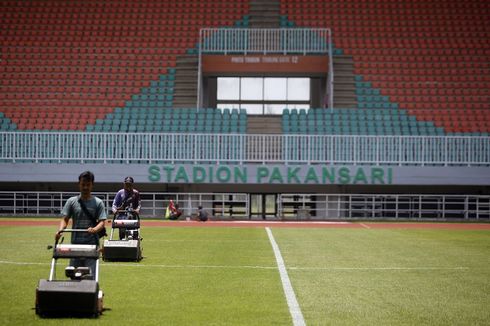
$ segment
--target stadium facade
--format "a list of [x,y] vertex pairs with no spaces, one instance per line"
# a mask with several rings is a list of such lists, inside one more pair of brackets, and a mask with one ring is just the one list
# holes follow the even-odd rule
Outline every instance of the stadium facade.
[[490,219],[490,28],[487,21],[490,5],[485,1],[328,1],[182,1],[175,3],[156,1],[9,1],[2,1],[2,41],[0,121],[0,209],[9,215],[17,204],[17,196],[39,196],[53,213],[59,202],[46,204],[60,193],[74,192],[77,175],[86,169],[95,172],[98,192],[114,194],[127,174],[133,176],[141,193],[148,193],[144,210],[148,216],[158,216],[169,198],[181,198],[189,211],[202,202],[220,218],[308,218],[385,217],[400,208],[420,211],[405,217],[440,217],[439,211],[447,212],[450,217]]

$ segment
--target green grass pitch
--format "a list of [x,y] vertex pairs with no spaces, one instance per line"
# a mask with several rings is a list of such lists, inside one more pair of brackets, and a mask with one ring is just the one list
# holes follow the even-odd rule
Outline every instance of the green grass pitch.
[[[301,228],[272,228],[272,232],[280,249],[295,293],[307,325],[488,325],[490,320],[490,230],[401,229]],[[144,259],[138,263],[101,262],[100,285],[105,294],[104,303],[106,310],[97,320],[89,320],[99,325],[290,325],[292,321],[284,294],[274,254],[265,229],[260,227],[184,227],[148,227],[142,229]],[[90,321],[81,319],[41,319],[34,313],[35,288],[39,279],[48,277],[51,252],[45,247],[52,243],[56,226],[0,226],[0,325],[30,325],[34,324],[77,325]],[[59,260],[60,276],[67,261]]]

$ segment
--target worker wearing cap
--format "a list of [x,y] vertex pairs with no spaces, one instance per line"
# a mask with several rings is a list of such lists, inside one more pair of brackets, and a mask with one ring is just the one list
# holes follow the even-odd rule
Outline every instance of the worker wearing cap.
[[[128,217],[121,211],[125,211],[128,208],[132,208],[133,212],[138,215],[139,215],[141,207],[141,202],[140,195],[138,190],[134,189],[133,184],[134,184],[134,180],[130,175],[124,179],[124,185],[123,189],[119,190],[116,195],[113,202],[112,209],[113,212],[118,219],[127,219]],[[125,229],[119,229],[119,234],[121,240],[125,237]]]

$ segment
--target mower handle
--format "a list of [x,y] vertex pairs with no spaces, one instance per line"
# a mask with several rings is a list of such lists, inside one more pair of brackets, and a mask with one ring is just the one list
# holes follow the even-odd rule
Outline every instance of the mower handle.
[[116,220],[118,220],[118,213],[129,213],[133,214],[134,218],[135,216],[137,220],[140,220],[140,215],[133,210],[129,210],[125,209],[123,210],[118,210],[115,212],[114,213],[113,221]]
[[58,231],[60,233],[66,232],[73,233],[77,233],[88,232],[87,229],[67,229],[69,228]]
[[[59,241],[60,238],[62,239],[64,239],[61,236],[63,232],[74,233],[88,233],[88,230],[86,229],[71,229],[65,228],[67,229],[60,230],[57,232],[61,235],[59,236],[61,237],[59,238],[55,240],[55,248],[58,245]],[[52,249],[50,248],[48,247],[48,249]],[[63,240],[61,240],[62,243]]]

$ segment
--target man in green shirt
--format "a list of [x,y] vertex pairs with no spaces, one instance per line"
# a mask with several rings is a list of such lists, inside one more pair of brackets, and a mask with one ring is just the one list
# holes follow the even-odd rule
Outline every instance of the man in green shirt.
[[[99,246],[99,237],[97,233],[103,228],[107,215],[103,201],[91,194],[94,182],[94,176],[92,172],[87,171],[80,174],[78,183],[80,192],[80,195],[69,198],[65,204],[61,212],[62,217],[58,231],[55,236],[56,241],[60,238],[63,230],[67,227],[70,219],[72,219],[72,228],[85,230],[88,232],[76,232],[71,234],[71,244],[91,244]],[[85,266],[90,268],[92,277],[95,275],[95,259],[74,258],[70,260],[70,266],[79,267]],[[91,217],[88,216],[82,207],[83,203]]]

